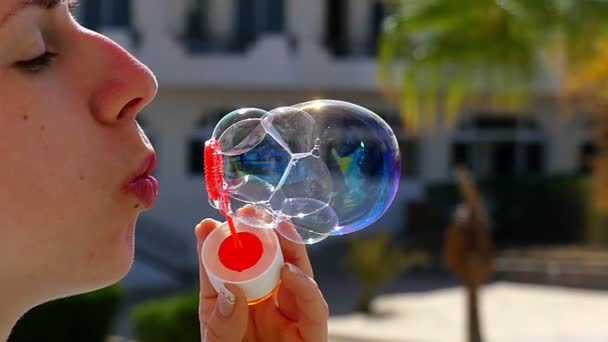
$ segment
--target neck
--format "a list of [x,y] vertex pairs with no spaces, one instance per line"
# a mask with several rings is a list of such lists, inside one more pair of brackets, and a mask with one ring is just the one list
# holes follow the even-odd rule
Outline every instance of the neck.
[[0,303],[2,303],[0,307],[0,341],[7,341],[12,329],[19,319],[31,308],[38,304],[38,303],[27,289],[26,287],[13,286],[8,282],[0,284]]
[[7,301],[6,300],[7,298],[0,299],[3,304],[0,310],[0,341],[7,341],[12,329],[21,316],[27,311],[26,307],[12,304],[11,306],[9,298],[9,305],[6,305]]
[[0,341],[7,341],[10,334],[11,330],[16,323],[16,321],[13,316],[11,319],[2,320],[4,318],[0,317],[1,322],[0,323]]

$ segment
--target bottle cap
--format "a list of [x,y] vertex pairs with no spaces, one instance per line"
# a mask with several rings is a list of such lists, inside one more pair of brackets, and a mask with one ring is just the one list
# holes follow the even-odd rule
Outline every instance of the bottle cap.
[[275,293],[279,286],[281,269],[283,265],[283,257],[277,236],[273,229],[263,229],[252,227],[240,222],[235,222],[235,227],[239,238],[235,240],[232,235],[228,224],[224,223],[214,229],[204,241],[201,251],[202,262],[212,285],[217,292],[224,288],[224,284],[233,284],[242,289],[250,305],[256,304],[269,298]]

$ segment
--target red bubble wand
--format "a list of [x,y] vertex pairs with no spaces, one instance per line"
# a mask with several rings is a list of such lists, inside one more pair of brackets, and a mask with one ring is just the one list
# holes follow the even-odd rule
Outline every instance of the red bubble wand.
[[221,150],[220,142],[212,137],[211,139],[205,142],[204,153],[204,175],[208,194],[211,200],[218,203],[220,213],[226,217],[235,246],[236,250],[244,248],[238,235],[232,218],[230,215],[231,211],[229,197],[224,188],[223,163],[223,159],[220,152]]

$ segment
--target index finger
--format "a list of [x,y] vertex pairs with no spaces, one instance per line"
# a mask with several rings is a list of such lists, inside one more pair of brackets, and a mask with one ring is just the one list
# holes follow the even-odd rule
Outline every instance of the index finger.
[[[286,238],[281,234],[277,234],[279,239],[285,261],[285,262],[293,264],[301,270],[308,276],[312,278],[313,276],[313,271],[310,260],[308,256],[306,248],[304,244],[294,242]],[[291,236],[299,236],[292,224],[287,221],[284,221],[279,224],[281,231],[286,233]]]

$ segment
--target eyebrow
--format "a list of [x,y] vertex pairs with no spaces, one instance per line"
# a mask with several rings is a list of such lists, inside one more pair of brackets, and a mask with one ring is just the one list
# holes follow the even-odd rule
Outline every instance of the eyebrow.
[[33,6],[48,10],[55,8],[64,3],[66,3],[71,10],[78,5],[78,0],[22,0],[11,10],[5,16],[0,19],[0,29],[13,17],[19,13],[19,12],[28,7]]

